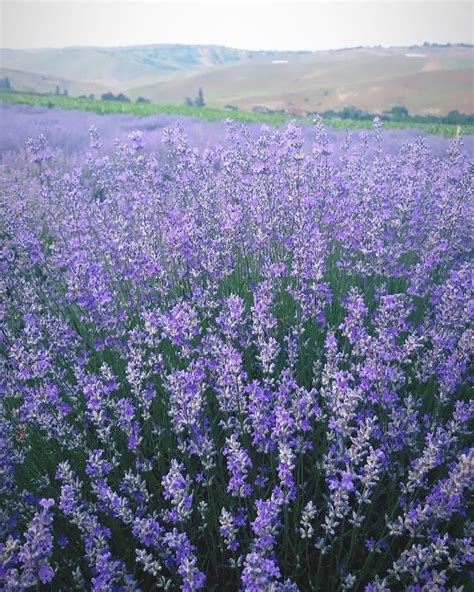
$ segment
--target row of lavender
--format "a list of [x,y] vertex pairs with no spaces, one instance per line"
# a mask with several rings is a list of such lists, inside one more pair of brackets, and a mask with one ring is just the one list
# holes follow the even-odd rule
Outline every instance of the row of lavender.
[[[137,117],[131,114],[98,114],[93,112],[73,111],[0,103],[0,158],[11,151],[16,152],[29,137],[35,137],[41,134],[45,135],[49,146],[66,156],[81,155],[87,150],[89,143],[88,129],[93,126],[98,130],[104,149],[108,151],[113,150],[115,140],[125,141],[131,131],[142,131],[146,140],[145,151],[153,151],[157,154],[165,153],[161,146],[163,130],[176,122],[176,116],[160,114],[147,117]],[[202,148],[212,147],[219,143],[224,144],[226,140],[226,127],[224,121],[209,122],[195,117],[186,117],[186,133],[192,143]],[[415,141],[420,134],[417,129],[385,130],[382,139],[382,147],[385,153],[395,154],[406,141]],[[424,139],[433,155],[441,157],[447,150],[450,140],[434,135],[429,135]],[[344,132],[328,129],[327,134],[334,148],[334,155],[340,157],[340,145],[344,136]],[[313,134],[311,126],[302,121],[302,132],[308,146],[311,145]],[[247,124],[246,128],[252,138],[256,138],[260,132],[261,124]],[[474,152],[474,135],[469,135],[463,139],[466,152]]]
[[311,143],[304,146],[302,130],[291,124],[281,131],[254,133],[229,125],[223,146],[194,148],[179,126],[163,130],[160,156],[145,148],[143,133],[133,133],[111,153],[92,129],[88,154],[64,159],[39,137],[4,160],[1,173],[0,344],[0,583],[5,590],[215,590],[291,592],[307,590],[463,590],[474,551],[467,502],[473,485],[472,414],[468,374],[473,342],[471,240],[473,163],[459,139],[438,159],[420,138],[389,155],[378,121],[372,134],[352,142],[348,135],[336,154],[320,122],[316,121]]

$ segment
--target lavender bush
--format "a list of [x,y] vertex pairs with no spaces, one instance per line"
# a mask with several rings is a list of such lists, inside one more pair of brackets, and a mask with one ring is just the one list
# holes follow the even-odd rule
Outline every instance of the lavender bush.
[[472,160],[458,139],[438,158],[422,138],[389,151],[377,120],[374,133],[335,148],[318,120],[309,143],[296,125],[256,135],[229,123],[223,144],[196,148],[178,125],[164,129],[159,157],[145,147],[145,134],[134,131],[112,151],[106,150],[94,128],[86,155],[65,159],[40,136],[4,159],[1,176],[0,341],[0,533],[0,584],[7,591],[44,590],[144,591],[149,590],[230,590],[277,592],[355,590],[461,591],[469,585],[469,564],[473,559],[472,526],[467,506],[474,473],[469,367],[472,350]]

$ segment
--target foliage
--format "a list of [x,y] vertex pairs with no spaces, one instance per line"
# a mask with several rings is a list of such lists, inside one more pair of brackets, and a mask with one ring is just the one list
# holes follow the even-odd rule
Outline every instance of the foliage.
[[[126,103],[130,103],[130,99],[122,93],[117,94],[119,95],[115,95],[109,91],[101,95],[101,100],[104,101],[113,101]],[[136,101],[139,102],[144,102],[142,101]]]
[[205,106],[204,98],[202,89],[200,87],[198,90],[197,98],[196,96],[195,103],[196,107],[200,107],[201,108]]
[[10,90],[12,89],[10,81],[8,76],[3,77],[5,78],[0,78],[0,89]]
[[[405,127],[413,126],[413,127],[444,124],[456,126],[467,126],[467,128],[472,130],[474,123],[474,115],[460,113],[456,110],[451,111],[445,115],[411,115],[406,107],[398,105],[391,108],[390,111],[386,111],[380,114],[380,119],[385,122],[403,123]],[[345,120],[364,121],[373,121],[375,115],[352,106],[346,106],[341,111],[327,110],[320,114],[326,119],[337,118]]]

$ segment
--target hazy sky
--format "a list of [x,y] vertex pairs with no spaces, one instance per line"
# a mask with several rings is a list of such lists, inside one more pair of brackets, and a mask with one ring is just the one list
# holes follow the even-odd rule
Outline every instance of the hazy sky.
[[112,0],[74,2],[69,0],[46,1],[0,0],[0,47],[19,48],[54,47],[85,45],[112,46],[157,43],[220,44],[239,48],[258,49],[305,49],[312,50],[364,45],[408,45],[428,42],[473,42],[473,3],[453,0],[435,1],[412,0],[408,1],[299,1],[290,2],[264,1],[257,2],[245,1],[194,2],[118,1]]

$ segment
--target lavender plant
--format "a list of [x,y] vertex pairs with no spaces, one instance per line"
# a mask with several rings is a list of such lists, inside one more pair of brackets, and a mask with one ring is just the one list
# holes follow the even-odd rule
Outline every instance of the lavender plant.
[[474,483],[470,360],[472,356],[472,211],[474,163],[459,138],[442,154],[435,155],[422,137],[389,151],[378,121],[373,132],[335,146],[318,120],[311,134],[292,123],[282,130],[262,129],[258,135],[229,122],[224,141],[197,147],[179,125],[163,129],[159,151],[147,145],[147,135],[136,131],[112,147],[104,146],[95,127],[85,153],[66,157],[41,135],[9,153],[1,163],[0,270],[0,584],[4,590],[182,591],[223,590],[266,592],[360,590],[460,591],[469,587],[473,547],[469,499]]

